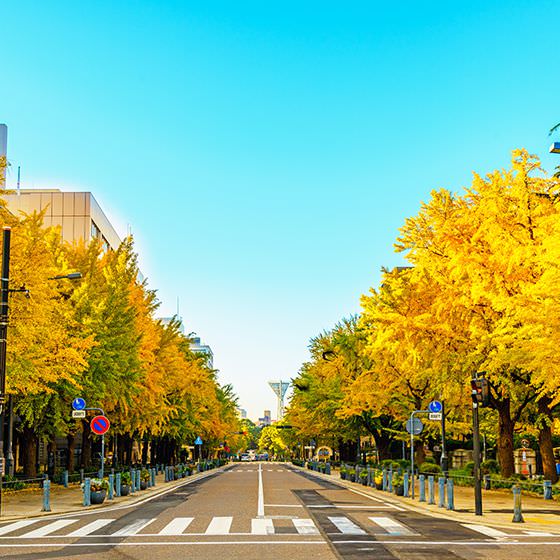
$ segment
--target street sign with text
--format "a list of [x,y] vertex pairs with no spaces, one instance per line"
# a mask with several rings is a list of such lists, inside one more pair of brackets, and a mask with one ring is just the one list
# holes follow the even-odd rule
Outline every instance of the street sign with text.
[[85,418],[86,416],[86,411],[84,410],[73,410],[72,413],[72,418]]
[[442,414],[441,412],[433,413],[435,412],[430,412],[428,415],[428,419],[432,421],[441,421],[442,419]]

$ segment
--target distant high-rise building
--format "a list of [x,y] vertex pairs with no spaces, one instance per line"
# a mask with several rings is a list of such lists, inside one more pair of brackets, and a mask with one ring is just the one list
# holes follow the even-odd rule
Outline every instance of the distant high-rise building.
[[213,353],[210,346],[202,343],[200,337],[193,337],[190,346],[190,350],[195,353],[205,354],[207,358],[207,363],[210,368],[213,368]]
[[269,410],[264,410],[264,415],[263,417],[258,419],[258,425],[261,426],[270,426],[272,423],[271,411]]

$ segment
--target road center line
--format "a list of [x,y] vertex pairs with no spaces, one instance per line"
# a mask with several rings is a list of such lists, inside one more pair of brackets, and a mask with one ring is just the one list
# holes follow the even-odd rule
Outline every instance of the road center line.
[[259,463],[258,476],[258,505],[257,518],[264,518],[264,496],[262,476],[262,465],[263,464]]

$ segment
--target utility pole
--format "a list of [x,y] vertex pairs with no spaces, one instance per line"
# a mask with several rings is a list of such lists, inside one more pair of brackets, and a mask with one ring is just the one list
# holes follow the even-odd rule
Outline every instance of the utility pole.
[[3,227],[3,247],[0,286],[0,514],[1,516],[2,498],[2,483],[5,470],[4,443],[4,429],[6,393],[5,389],[6,383],[6,366],[7,344],[8,313],[9,291],[9,275],[10,255],[11,227]]

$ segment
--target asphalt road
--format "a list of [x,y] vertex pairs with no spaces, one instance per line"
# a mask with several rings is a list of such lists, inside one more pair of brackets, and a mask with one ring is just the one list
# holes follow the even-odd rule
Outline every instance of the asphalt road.
[[521,559],[545,557],[549,560],[560,559],[560,537],[528,534],[520,530],[497,531],[483,525],[467,525],[414,512],[387,501],[383,495],[371,496],[358,490],[351,490],[283,464],[265,463],[242,463],[231,467],[210,472],[206,478],[194,481],[186,478],[185,483],[160,495],[128,507],[118,505],[84,513],[30,519],[0,524],[0,557],[21,560],[76,559],[139,560],[196,559],[285,560],[310,558],[356,560],[373,559],[380,560],[446,560]]

